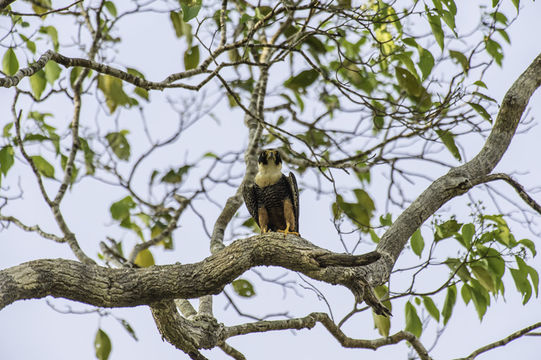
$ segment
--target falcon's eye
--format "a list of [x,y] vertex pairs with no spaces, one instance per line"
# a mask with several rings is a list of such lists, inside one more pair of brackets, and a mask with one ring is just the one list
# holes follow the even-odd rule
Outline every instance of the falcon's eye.
[[274,151],[275,157],[275,164],[277,165],[281,163],[282,161],[280,154],[278,151]]
[[267,157],[266,150],[262,150],[259,155],[258,162],[263,164],[266,165],[267,163]]

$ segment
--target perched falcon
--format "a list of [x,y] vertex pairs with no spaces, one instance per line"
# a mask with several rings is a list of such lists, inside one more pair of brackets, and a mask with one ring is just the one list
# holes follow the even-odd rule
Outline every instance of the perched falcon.
[[243,188],[243,196],[247,207],[251,215],[259,226],[262,233],[270,231],[275,231],[282,232],[286,234],[291,233],[299,235],[299,197],[296,179],[293,173],[289,173],[287,177],[281,172],[282,160],[279,152],[274,149],[262,150],[258,159],[258,172],[255,178],[255,184],[247,185]]

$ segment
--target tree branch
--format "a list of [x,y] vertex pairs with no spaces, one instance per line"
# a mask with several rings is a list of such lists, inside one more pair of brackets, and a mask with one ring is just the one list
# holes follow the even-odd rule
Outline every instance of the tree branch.
[[426,349],[418,339],[413,334],[404,331],[400,331],[393,335],[378,339],[373,340],[353,339],[344,334],[326,313],[312,313],[307,316],[302,318],[278,320],[272,321],[260,321],[225,328],[225,338],[241,335],[259,332],[264,332],[276,330],[295,329],[299,330],[304,329],[311,329],[319,322],[324,325],[329,332],[338,340],[343,347],[352,348],[363,348],[375,350],[383,346],[395,344],[404,340],[409,341],[422,360],[429,360],[430,358]]
[[[220,293],[224,287],[250,268],[262,265],[280,266],[332,284],[341,284],[351,289],[357,297],[362,296],[362,290],[366,282],[355,269],[363,268],[334,267],[322,267],[317,259],[323,255],[333,254],[330,251],[320,248],[301,238],[291,235],[286,236],[278,233],[269,233],[238,240],[222,250],[198,263],[157,266],[146,268],[130,268],[114,269],[62,259],[46,259],[31,261],[0,271],[0,309],[18,300],[41,298],[51,295],[102,307],[128,307],[146,304],[150,305],[162,300],[185,299]],[[344,259],[359,259],[346,261],[345,266],[351,266],[366,257],[375,258],[373,253],[366,255],[344,255]]]
[[493,349],[499,347],[504,346],[510,342],[519,338],[538,328],[541,328],[541,322],[539,322],[515,332],[508,336],[502,339],[487,345],[478,349],[471,353],[468,357],[459,360],[472,360],[481,354],[485,352]]
[[525,190],[523,186],[508,175],[504,173],[499,173],[495,174],[491,174],[486,176],[479,179],[479,183],[484,183],[493,181],[498,180],[502,180],[506,182],[513,187],[522,200],[538,213],[541,214],[541,205],[534,200]]

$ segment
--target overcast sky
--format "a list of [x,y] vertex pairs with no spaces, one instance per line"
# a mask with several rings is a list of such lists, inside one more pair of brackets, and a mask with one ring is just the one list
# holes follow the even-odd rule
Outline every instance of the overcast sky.
[[[20,301],[0,311],[0,359],[94,359],[93,339],[99,326],[109,334],[114,345],[110,359],[182,359],[186,356],[161,339],[147,307],[113,310],[114,314],[129,321],[140,340],[136,343],[111,316],[101,318],[97,315],[60,315],[45,304],[46,300],[65,311],[68,306],[77,311],[93,309],[82,304],[49,298],[40,300]],[[460,298],[449,326],[432,355],[438,359],[465,356],[478,347],[506,336],[512,332],[541,320],[541,299],[533,299],[523,308],[519,296],[510,296],[489,308],[481,325],[472,304],[466,308]],[[404,343],[374,351],[343,348],[320,324],[314,329],[295,332],[286,331],[238,337],[228,341],[251,359],[296,358],[307,349],[314,359],[357,359],[365,356],[371,359],[406,358],[407,347]],[[504,46],[505,55],[503,68],[493,66],[486,77],[490,95],[500,101],[506,90],[541,50],[540,29],[541,2],[522,1],[521,15],[510,31],[512,46]],[[176,67],[181,56],[180,48],[171,50],[170,59],[154,56],[169,45],[156,40],[148,25],[170,33],[170,24],[155,17],[152,24],[129,23],[132,30],[124,38],[118,56],[119,64],[137,64],[137,68],[144,69],[148,78],[159,79]],[[94,187],[89,184],[81,184],[84,193],[68,194],[64,208],[67,218],[80,236],[83,249],[94,258],[98,250],[98,242],[111,232],[107,209],[111,202],[118,199],[120,195],[112,193],[104,198],[97,198]],[[67,246],[46,241],[12,228],[0,233],[0,269],[38,258],[74,258]],[[538,186],[541,175],[541,164],[537,158],[541,130],[537,126],[515,139],[497,170],[521,173],[519,179],[528,188]],[[246,313],[261,314],[281,309],[285,303],[293,316],[303,316],[312,311],[326,311],[327,307],[309,291],[301,298],[288,291],[285,301],[280,288],[260,285],[256,289],[258,298],[264,297],[270,311],[261,311],[260,302],[235,298]],[[304,192],[301,227],[308,217],[317,221],[303,229],[303,236],[317,245],[341,252],[337,243],[335,231],[328,219],[328,208],[318,212],[318,203],[313,193]],[[23,183],[28,185],[24,205],[11,209],[31,224],[40,222],[47,213],[37,194],[29,172],[19,168]],[[540,337],[526,337],[492,352],[481,359],[505,359],[519,355],[521,359],[539,359]],[[345,288],[325,286],[338,320],[351,309],[352,296]],[[345,326],[344,331],[353,338],[374,338],[378,336],[373,329],[371,314],[359,315],[360,320]],[[230,325],[247,321],[239,318],[231,309],[223,311],[227,301],[222,296],[214,298],[218,320]],[[201,139],[209,134],[209,126],[190,129],[190,138],[183,139],[183,147],[205,146]],[[0,88],[0,129],[10,118],[9,108],[12,90]],[[189,261],[180,243],[176,252],[155,255],[159,264]],[[537,91],[530,103],[532,117],[541,118],[541,92]],[[212,139],[216,150],[225,150],[231,146],[229,138],[221,133]],[[208,254],[208,244],[201,242],[189,245],[191,257],[195,251],[199,259]],[[404,323],[402,307],[394,310],[392,333],[400,330]],[[245,131],[237,114],[231,114],[229,132]],[[154,108],[153,120],[157,121],[175,115],[171,110]],[[189,223],[199,221],[192,216],[184,219],[183,238],[190,238]],[[283,273],[280,269],[259,268],[268,277]],[[204,353],[212,359],[228,358],[219,350]],[[508,280],[506,295],[514,293],[514,284]],[[537,259],[531,264],[541,272],[541,261]],[[259,285],[254,274],[246,274],[247,278]],[[141,49],[138,44],[152,44],[152,48]],[[71,109],[67,109],[62,121],[68,120]],[[417,260],[405,256],[400,263]],[[510,196],[514,196],[512,189],[502,187]],[[287,278],[299,280],[294,273]],[[429,347],[431,336],[424,340]],[[533,239],[540,250],[539,239]],[[154,100],[162,95],[152,94]],[[378,206],[384,202],[376,198]]]

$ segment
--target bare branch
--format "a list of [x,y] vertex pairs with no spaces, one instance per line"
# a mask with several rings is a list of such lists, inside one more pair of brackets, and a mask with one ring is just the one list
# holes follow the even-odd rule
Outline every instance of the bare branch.
[[493,181],[498,180],[503,180],[513,187],[523,201],[527,204],[534,210],[541,215],[541,205],[534,200],[525,190],[523,186],[508,175],[504,173],[498,173],[496,174],[491,174],[486,176],[479,179],[479,183],[484,183]]
[[468,356],[459,360],[472,360],[481,354],[488,351],[505,345],[512,341],[513,341],[523,336],[527,335],[533,330],[537,329],[541,327],[541,321],[532,325],[515,332],[504,338],[500,340],[494,342],[478,349],[473,352]]
[[324,325],[331,334],[339,341],[342,346],[349,348],[363,348],[375,350],[383,346],[395,344],[405,340],[411,344],[422,360],[427,360],[431,359],[426,349],[418,339],[411,333],[404,331],[400,331],[393,335],[383,338],[372,340],[353,339],[345,335],[333,321],[324,313],[312,313],[305,317],[300,318],[270,321],[260,321],[225,328],[226,338],[252,333],[260,332],[264,332],[276,330],[295,329],[299,330],[304,329],[311,329],[319,322]]

